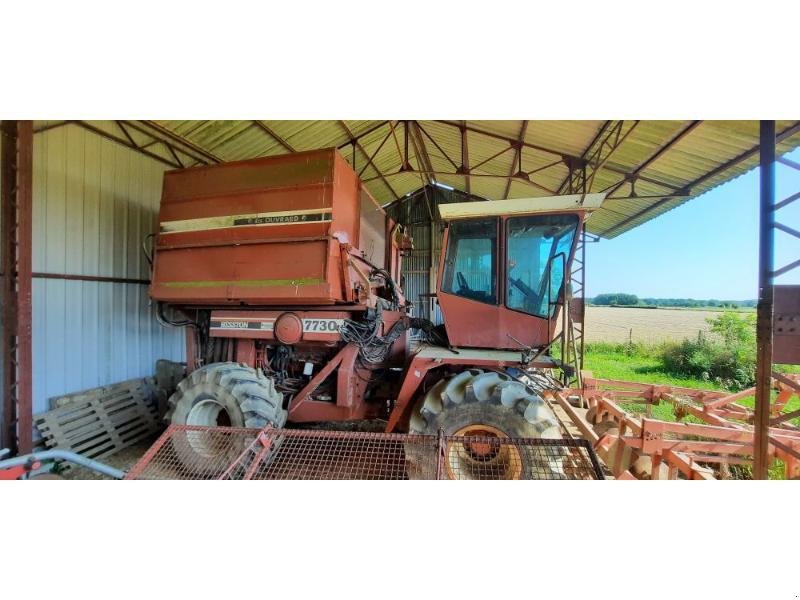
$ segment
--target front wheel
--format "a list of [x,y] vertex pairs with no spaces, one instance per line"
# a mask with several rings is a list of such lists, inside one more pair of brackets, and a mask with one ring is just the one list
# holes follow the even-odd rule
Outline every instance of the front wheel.
[[[173,424],[209,427],[229,427],[259,429],[267,426],[282,427],[287,420],[287,411],[282,408],[283,395],[275,389],[274,381],[251,368],[237,363],[226,362],[209,364],[194,371],[178,385],[176,392],[169,398],[169,409],[165,418]],[[181,462],[198,471],[215,471],[239,455],[249,438],[240,435],[234,436],[222,430],[203,431],[189,430],[184,435],[173,436],[173,444]]]
[[[442,474],[450,479],[496,479],[563,478],[563,457],[561,451],[553,447],[506,443],[501,440],[511,438],[536,438],[557,439],[562,437],[558,421],[551,409],[535,391],[504,373],[469,369],[436,383],[416,404],[412,413],[409,428],[411,434],[437,435],[440,429],[448,436],[478,437],[480,441],[448,441],[444,452]],[[409,442],[406,451],[409,478],[415,479],[435,478],[435,462],[422,455],[419,447]]]

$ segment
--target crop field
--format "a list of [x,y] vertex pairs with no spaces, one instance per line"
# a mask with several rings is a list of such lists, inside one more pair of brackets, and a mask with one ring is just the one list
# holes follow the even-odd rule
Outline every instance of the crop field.
[[624,308],[599,306],[586,306],[586,342],[615,342],[622,343],[630,341],[651,344],[659,343],[668,340],[678,340],[697,337],[699,331],[708,331],[707,318],[718,316],[719,312],[709,310]]

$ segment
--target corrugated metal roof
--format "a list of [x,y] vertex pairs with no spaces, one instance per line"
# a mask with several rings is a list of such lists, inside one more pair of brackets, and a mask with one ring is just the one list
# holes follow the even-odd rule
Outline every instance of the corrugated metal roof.
[[[567,192],[571,163],[575,169],[587,160],[592,192],[610,190],[608,203],[589,221],[589,232],[611,239],[754,167],[758,161],[758,121],[323,121],[210,121],[152,121],[92,122],[85,124],[141,147],[175,166],[206,164],[336,146],[360,174],[375,199],[385,206],[433,180],[490,200],[544,196]],[[800,121],[777,121],[780,154],[800,146]],[[53,122],[37,122],[37,127],[54,127]]]

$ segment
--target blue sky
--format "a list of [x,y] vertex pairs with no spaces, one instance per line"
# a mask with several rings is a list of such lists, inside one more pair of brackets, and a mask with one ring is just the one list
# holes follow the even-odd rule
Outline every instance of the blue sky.
[[[587,246],[587,297],[607,292],[629,292],[642,297],[681,298],[742,300],[757,298],[757,259],[759,169],[755,169],[679,207],[611,240],[604,240]],[[800,240],[778,231],[776,235],[776,268],[800,258]],[[800,172],[778,163],[776,170],[777,200],[800,191]],[[777,212],[777,220],[795,229],[800,229],[800,200]],[[777,279],[775,283],[800,284],[800,268]],[[786,156],[800,163],[800,148]]]

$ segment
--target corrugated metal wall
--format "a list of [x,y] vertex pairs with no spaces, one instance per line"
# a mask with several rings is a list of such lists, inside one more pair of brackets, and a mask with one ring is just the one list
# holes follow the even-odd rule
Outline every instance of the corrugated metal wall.
[[[145,236],[155,230],[164,166],[156,161],[71,124],[34,136],[33,235],[33,271],[41,273],[149,279],[148,267],[140,246]],[[183,331],[163,328],[156,322],[145,284],[66,280],[35,277],[33,283],[33,377],[34,413],[46,410],[52,396],[152,374],[156,359],[184,360]]]
[[439,218],[438,205],[443,203],[462,202],[481,199],[456,190],[450,190],[436,186],[429,186],[402,199],[387,209],[388,214],[396,221],[408,227],[413,238],[414,249],[409,257],[404,258],[402,268],[404,279],[404,295],[415,304],[414,315],[430,319],[436,324],[441,324],[443,320],[437,303],[423,295],[435,292],[442,238],[442,224]]

